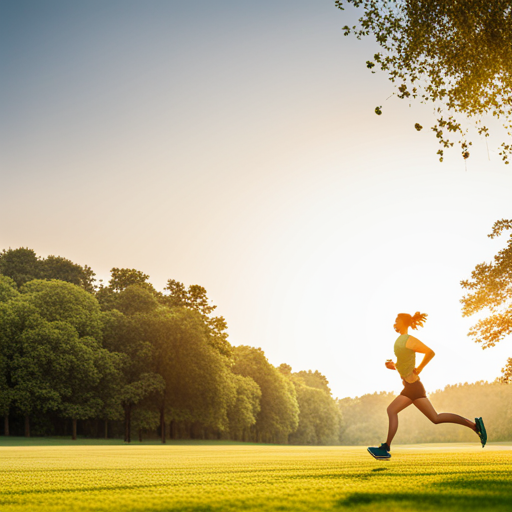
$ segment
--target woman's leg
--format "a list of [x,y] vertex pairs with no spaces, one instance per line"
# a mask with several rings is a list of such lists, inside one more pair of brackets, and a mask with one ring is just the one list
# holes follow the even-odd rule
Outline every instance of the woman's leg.
[[454,423],[462,425],[470,428],[476,432],[476,427],[475,423],[467,419],[455,414],[449,413],[442,413],[438,414],[431,403],[427,398],[419,398],[414,401],[414,405],[429,419],[435,424],[444,423]]
[[397,431],[398,427],[398,413],[413,403],[411,399],[403,395],[399,395],[387,408],[387,412],[389,419],[389,425],[387,441],[386,442],[389,447],[391,447],[391,443]]

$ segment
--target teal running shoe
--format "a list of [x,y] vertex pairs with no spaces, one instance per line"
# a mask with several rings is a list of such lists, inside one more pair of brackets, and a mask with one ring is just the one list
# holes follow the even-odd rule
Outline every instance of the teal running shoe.
[[367,449],[370,454],[376,459],[381,460],[386,460],[391,458],[391,454],[389,453],[387,445],[383,442],[380,447],[368,447]]
[[479,435],[482,445],[482,449],[485,445],[487,440],[487,435],[485,427],[483,422],[482,417],[478,418],[475,418],[475,422],[477,431],[477,434]]

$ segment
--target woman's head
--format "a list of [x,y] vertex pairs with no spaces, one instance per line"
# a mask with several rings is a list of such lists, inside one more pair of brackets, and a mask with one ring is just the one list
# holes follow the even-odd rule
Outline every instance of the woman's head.
[[426,320],[427,314],[416,312],[413,316],[409,315],[411,314],[403,313],[398,314],[394,325],[395,331],[400,332],[400,330],[410,327],[413,329],[417,329],[419,325],[419,327],[423,327],[423,325]]

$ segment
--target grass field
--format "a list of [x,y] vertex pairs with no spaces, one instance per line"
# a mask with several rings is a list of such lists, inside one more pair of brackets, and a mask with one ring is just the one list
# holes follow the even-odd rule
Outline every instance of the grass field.
[[0,446],[0,508],[1,512],[28,511],[194,511],[198,512],[247,510],[254,511],[428,511],[512,511],[512,447],[511,443],[489,444],[483,449],[475,444],[393,446],[391,461],[376,461],[366,451],[366,447],[308,447],[232,444],[193,443],[160,445],[148,444],[125,446],[116,442],[106,444],[84,441],[72,446],[56,440],[41,441],[4,438]]

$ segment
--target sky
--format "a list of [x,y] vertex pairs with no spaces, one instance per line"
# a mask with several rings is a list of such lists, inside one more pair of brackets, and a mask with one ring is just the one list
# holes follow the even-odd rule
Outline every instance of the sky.
[[[411,332],[437,354],[420,375],[428,393],[458,383],[495,380],[512,351],[511,337],[484,351],[467,333],[471,325],[484,316],[461,317],[462,279],[469,279],[476,264],[489,261],[505,246],[507,233],[496,239],[487,238],[496,219],[512,218],[512,168],[501,163],[494,144],[477,138],[466,163],[455,148],[439,163],[435,138],[428,128],[433,122],[432,107],[398,101],[385,74],[368,72],[365,63],[377,50],[375,43],[344,36],[341,27],[354,21],[354,12],[341,12],[332,1],[281,0],[196,2],[111,0],[81,2],[0,0],[0,249],[30,247],[40,256],[59,255],[93,268],[99,279],[108,280],[111,267],[137,268],[161,291],[168,279],[205,286],[218,314],[226,319],[231,344],[261,347],[272,364],[288,363],[294,371],[315,369],[327,376],[334,395],[340,398],[384,391],[399,393],[403,386],[397,373],[384,368],[398,334],[392,329],[397,313],[427,312],[425,328]],[[382,104],[383,115],[375,116],[374,109]],[[416,121],[428,129],[414,131]]]

